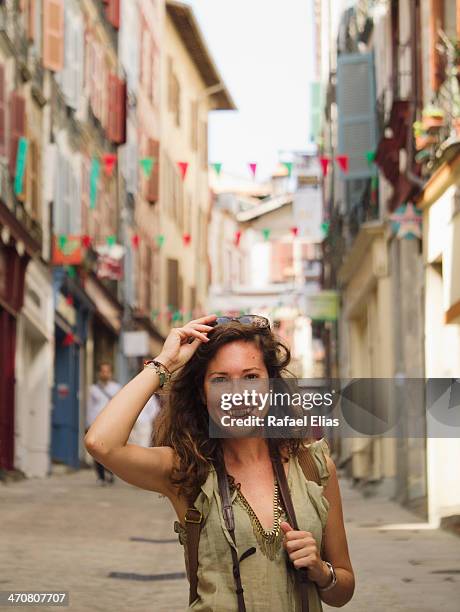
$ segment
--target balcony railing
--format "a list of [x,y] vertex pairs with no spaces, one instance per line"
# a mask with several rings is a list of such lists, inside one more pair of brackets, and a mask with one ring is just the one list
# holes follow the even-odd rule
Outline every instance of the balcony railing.
[[42,228],[36,219],[34,219],[26,209],[24,203],[19,200],[15,194],[7,165],[4,161],[0,161],[0,201],[7,207],[30,236],[40,245],[42,244],[43,236]]
[[14,51],[14,45],[16,28],[17,18],[16,4],[15,0],[4,0],[0,5],[0,34],[13,54]]

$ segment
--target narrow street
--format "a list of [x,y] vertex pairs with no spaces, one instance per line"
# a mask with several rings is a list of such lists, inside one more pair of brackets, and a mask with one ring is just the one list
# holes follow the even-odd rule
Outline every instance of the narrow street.
[[[0,520],[2,525],[2,546],[0,556],[0,590],[68,590],[70,594],[70,609],[79,612],[99,611],[180,612],[186,608],[187,591],[182,552],[172,528],[174,518],[167,503],[156,494],[136,489],[117,479],[113,487],[96,487],[94,471],[83,470],[74,473],[54,475],[47,479],[32,479],[1,486]],[[435,612],[442,608],[443,612],[457,612],[460,595],[460,549],[458,537],[444,531],[426,529],[414,516],[397,505],[380,498],[364,498],[342,481],[342,491],[352,559],[357,579],[355,597],[344,609],[356,612]],[[37,611],[49,608],[28,607]]]

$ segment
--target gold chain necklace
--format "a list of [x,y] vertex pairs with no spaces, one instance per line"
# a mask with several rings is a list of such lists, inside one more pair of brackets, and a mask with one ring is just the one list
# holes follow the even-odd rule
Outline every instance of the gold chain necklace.
[[272,529],[267,530],[262,526],[256,514],[238,486],[236,499],[240,504],[248,513],[255,537],[262,553],[271,560],[275,558],[281,544],[283,533],[280,527],[281,520],[281,516],[283,509],[280,504],[278,483],[275,478],[274,489],[273,509],[274,519]]

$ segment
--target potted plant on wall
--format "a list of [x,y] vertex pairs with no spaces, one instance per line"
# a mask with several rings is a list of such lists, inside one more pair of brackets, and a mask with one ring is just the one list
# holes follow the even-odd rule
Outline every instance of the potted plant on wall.
[[438,129],[443,127],[445,123],[445,113],[443,109],[439,107],[433,105],[429,105],[423,109],[422,114],[422,121],[423,127],[425,131],[433,130],[437,131]]
[[419,151],[437,143],[438,139],[436,135],[428,133],[427,129],[425,128],[425,124],[421,121],[416,121],[413,125],[413,130],[415,141],[416,149]]

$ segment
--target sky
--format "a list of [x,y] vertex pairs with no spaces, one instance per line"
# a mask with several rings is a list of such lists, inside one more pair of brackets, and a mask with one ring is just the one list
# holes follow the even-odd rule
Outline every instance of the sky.
[[211,112],[209,123],[210,136],[209,149],[210,163],[223,162],[223,172],[246,179],[250,177],[247,164],[252,161],[258,164],[257,179],[264,180],[269,177],[280,159],[279,151],[303,150],[309,146],[309,83],[313,78],[311,64],[311,0],[188,0],[194,11],[217,66],[238,108],[236,112],[229,111]]

